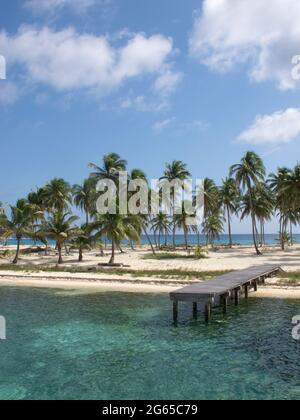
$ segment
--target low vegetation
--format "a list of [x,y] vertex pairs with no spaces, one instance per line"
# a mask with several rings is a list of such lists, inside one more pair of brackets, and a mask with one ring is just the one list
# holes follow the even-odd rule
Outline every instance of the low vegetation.
[[30,265],[23,265],[0,264],[0,271],[22,272],[31,273],[37,273],[41,272],[56,273],[61,272],[78,274],[82,273],[107,274],[121,276],[129,275],[136,278],[141,277],[154,277],[164,279],[188,280],[186,279],[207,280],[225,274],[231,271],[200,271],[171,269],[169,270],[137,270],[122,268],[97,268],[91,271],[88,267],[71,268],[59,266],[54,267]]

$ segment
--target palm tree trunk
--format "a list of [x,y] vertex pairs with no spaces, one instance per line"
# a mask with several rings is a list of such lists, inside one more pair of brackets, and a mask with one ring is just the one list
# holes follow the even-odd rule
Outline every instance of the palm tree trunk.
[[79,248],[79,256],[78,261],[81,262],[83,261],[83,252],[81,248]]
[[113,238],[112,240],[112,249],[111,258],[109,264],[114,264],[115,260],[115,242]]
[[89,214],[86,210],[86,225],[90,224],[89,223]]
[[228,227],[229,235],[230,249],[232,249],[232,239],[231,224],[230,215],[229,206],[227,206],[227,211]]
[[186,250],[188,250],[188,240],[187,229],[184,229],[184,233],[185,243]]
[[248,191],[250,203],[250,209],[252,221],[252,229],[254,246],[256,251],[257,255],[262,255],[258,248],[257,243],[256,237],[257,233],[257,229],[255,215],[253,211],[252,191],[251,185],[249,184],[248,184]]
[[293,245],[293,227],[291,219],[290,221],[290,241],[292,247]]
[[160,250],[161,248],[161,232],[159,229],[158,242],[158,246]]
[[146,228],[143,228],[144,232],[149,243],[150,244],[153,255],[156,255],[155,250],[153,246],[152,242]]
[[15,257],[13,261],[13,264],[17,264],[19,259],[20,247],[20,243],[21,239],[17,239],[17,248]]
[[59,257],[58,264],[63,264],[62,252],[62,248],[61,244],[58,243],[57,246]]

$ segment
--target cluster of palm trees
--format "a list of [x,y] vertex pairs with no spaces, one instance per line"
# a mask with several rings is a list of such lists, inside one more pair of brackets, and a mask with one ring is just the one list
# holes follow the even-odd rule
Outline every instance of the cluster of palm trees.
[[[142,234],[147,237],[153,253],[156,249],[168,244],[168,236],[172,236],[173,247],[176,248],[176,233],[178,229],[184,232],[185,245],[188,249],[188,238],[190,233],[196,234],[200,245],[200,235],[205,234],[207,243],[213,245],[223,231],[227,222],[229,238],[229,247],[233,246],[231,222],[233,214],[242,219],[250,217],[252,225],[253,243],[257,254],[261,255],[261,248],[265,242],[265,224],[274,216],[279,216],[279,238],[282,249],[292,240],[292,229],[300,222],[300,164],[293,169],[279,168],[277,172],[266,178],[266,171],[262,159],[253,152],[247,152],[239,163],[231,167],[227,178],[218,186],[212,179],[206,178],[204,182],[204,219],[201,226],[191,225],[187,222],[190,217],[184,210],[179,214],[175,211],[176,189],[172,188],[168,215],[164,210],[155,215],[128,215],[116,214],[98,215],[96,209],[97,194],[95,186],[99,180],[108,179],[118,182],[119,173],[127,170],[127,162],[115,153],[104,156],[101,166],[90,164],[91,174],[81,185],[72,186],[64,180],[55,178],[42,188],[30,193],[26,199],[18,200],[15,206],[10,206],[10,215],[6,214],[0,204],[0,233],[2,237],[14,237],[17,242],[17,249],[13,264],[18,263],[21,242],[24,237],[44,243],[47,252],[49,240],[55,241],[59,264],[63,263],[63,249],[73,248],[79,250],[79,261],[83,260],[83,251],[91,249],[98,244],[103,254],[103,241],[111,242],[111,253],[110,264],[114,264],[116,248],[122,251],[121,242],[126,239],[132,244],[139,241]],[[175,180],[184,181],[192,176],[182,161],[174,161],[167,165],[161,179],[171,182]],[[147,182],[145,173],[137,168],[130,172],[129,180],[141,179]],[[86,222],[79,227],[76,223],[80,219],[72,213],[74,206],[84,213]],[[154,244],[152,243],[149,232],[153,232]]]

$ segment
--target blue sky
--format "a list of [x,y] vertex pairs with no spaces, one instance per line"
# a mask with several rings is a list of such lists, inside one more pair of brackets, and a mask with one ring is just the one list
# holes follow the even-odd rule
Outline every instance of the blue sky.
[[[7,59],[7,80],[0,80],[0,136],[2,157],[0,168],[0,201],[11,203],[55,176],[62,177],[72,183],[78,183],[89,174],[87,162],[98,162],[105,153],[115,151],[128,160],[130,167],[141,167],[152,179],[161,176],[165,163],[177,158],[186,162],[194,178],[210,177],[219,182],[226,176],[230,165],[238,162],[246,150],[256,150],[264,159],[268,172],[276,170],[277,166],[294,166],[299,158],[300,114],[298,82],[291,78],[292,57],[300,53],[300,33],[297,20],[300,10],[298,0],[272,0],[274,8],[271,14],[262,1],[208,0],[204,3],[198,0],[62,0],[11,0],[3,2],[0,17],[0,54]],[[235,222],[235,232],[240,233],[249,231],[249,224]],[[278,230],[274,221],[268,228],[269,233]]]

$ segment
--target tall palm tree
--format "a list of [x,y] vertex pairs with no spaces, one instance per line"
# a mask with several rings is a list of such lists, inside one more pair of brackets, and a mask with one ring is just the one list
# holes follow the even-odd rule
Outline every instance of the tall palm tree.
[[220,191],[220,200],[227,218],[229,238],[230,248],[232,248],[232,237],[231,222],[231,218],[232,214],[236,213],[238,209],[239,205],[240,193],[238,186],[233,178],[226,178],[223,182]]
[[165,244],[167,241],[167,237],[170,232],[170,223],[169,219],[167,215],[161,212],[155,216],[152,220],[152,227],[153,231],[157,234],[158,232],[158,243],[159,249],[161,246],[161,236],[165,234]]
[[125,171],[127,166],[127,161],[122,159],[119,155],[115,153],[110,153],[112,154],[105,155],[103,158],[102,166],[99,166],[93,163],[90,163],[89,166],[93,171],[90,176],[95,182],[104,179],[110,179],[116,181],[118,177],[120,171]]
[[252,229],[253,241],[254,245],[257,255],[262,255],[258,247],[256,235],[257,233],[257,228],[255,214],[253,208],[253,188],[257,186],[260,182],[263,182],[266,173],[264,165],[262,160],[256,153],[252,152],[247,152],[239,164],[233,165],[230,170],[230,176],[235,178],[237,183],[241,186],[242,190],[247,192],[248,196],[249,196],[250,214],[252,221]]
[[271,190],[275,196],[275,207],[279,214],[280,225],[279,232],[279,237],[281,245],[282,250],[286,249],[285,248],[285,239],[287,231],[288,223],[293,223],[297,217],[295,211],[295,209],[297,214],[297,203],[295,203],[295,199],[293,183],[293,174],[291,170],[285,167],[281,167],[277,169],[277,173],[270,174],[268,181],[269,186]]
[[42,202],[48,212],[56,212],[62,213],[69,210],[70,206],[72,203],[72,189],[69,183],[64,180],[60,178],[55,178],[48,183],[43,187],[40,193]]
[[58,260],[58,264],[63,264],[62,251],[64,245],[71,240],[78,236],[82,235],[82,231],[78,227],[74,227],[74,222],[78,220],[78,216],[72,216],[69,212],[65,212],[57,211],[48,218],[43,224],[39,232],[38,231],[39,235],[47,238],[56,241],[56,244],[59,256]]
[[10,219],[3,215],[0,222],[5,236],[8,237],[15,236],[17,243],[17,247],[15,257],[12,264],[17,264],[19,259],[21,241],[23,237],[29,237],[32,232],[31,228],[34,215],[32,208],[26,199],[18,200],[15,206],[11,206],[11,215]]
[[188,235],[192,228],[191,224],[188,222],[191,220],[192,216],[186,213],[184,203],[183,206],[182,212],[181,214],[177,214],[175,215],[175,219],[176,225],[178,228],[183,230],[185,243],[186,251],[188,248]]
[[[165,180],[171,183],[176,180],[183,181],[187,180],[191,175],[187,168],[187,165],[181,161],[174,160],[171,164],[167,164],[164,173],[163,177],[161,177],[161,181]],[[172,187],[171,192],[171,199],[172,203],[171,204],[172,208],[173,220],[173,245],[176,249],[176,222],[175,218],[176,214],[175,204],[176,200],[176,189]]]
[[96,197],[96,193],[94,183],[91,179],[85,179],[82,185],[75,185],[73,188],[73,196],[74,204],[81,210],[85,212],[86,224],[88,224],[91,213],[92,214],[95,207]]

